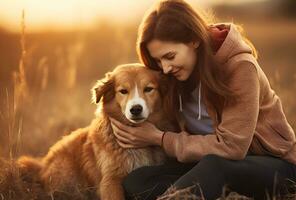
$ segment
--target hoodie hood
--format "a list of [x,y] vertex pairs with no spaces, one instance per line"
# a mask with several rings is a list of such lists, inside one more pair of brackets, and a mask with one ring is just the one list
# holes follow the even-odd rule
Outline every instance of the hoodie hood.
[[211,27],[216,27],[221,31],[228,29],[228,33],[226,37],[214,56],[215,61],[220,64],[224,64],[229,60],[236,55],[243,53],[247,53],[252,54],[252,48],[246,43],[236,25],[232,23],[227,24],[223,23],[225,24],[217,24],[209,26]]

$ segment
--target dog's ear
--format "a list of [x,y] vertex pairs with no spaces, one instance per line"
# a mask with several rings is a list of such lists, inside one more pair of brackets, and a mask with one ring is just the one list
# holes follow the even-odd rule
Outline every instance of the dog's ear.
[[97,104],[99,103],[101,98],[103,97],[103,99],[104,103],[108,102],[113,99],[114,95],[115,95],[114,88],[114,79],[112,75],[112,73],[107,73],[103,79],[97,81],[95,85],[92,89],[92,98],[93,102]]

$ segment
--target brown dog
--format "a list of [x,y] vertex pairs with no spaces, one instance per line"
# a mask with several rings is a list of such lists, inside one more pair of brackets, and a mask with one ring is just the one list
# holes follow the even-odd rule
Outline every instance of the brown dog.
[[123,149],[117,143],[111,127],[109,117],[115,118],[123,123],[130,125],[134,125],[147,120],[153,123],[161,130],[174,130],[176,129],[168,119],[163,110],[163,98],[166,88],[166,82],[163,82],[164,77],[158,72],[150,70],[146,67],[140,64],[129,64],[118,66],[113,72],[106,74],[105,78],[97,82],[93,90],[93,101],[98,104],[97,116],[88,127],[77,130],[69,135],[64,137],[53,146],[50,149],[47,155],[39,162],[31,158],[25,157],[20,158],[18,162],[23,170],[29,171],[34,169],[38,171],[42,183],[50,193],[57,191],[75,192],[75,188],[78,184],[84,187],[95,187],[99,197],[104,200],[120,200],[124,199],[124,192],[121,184],[124,177],[133,170],[141,166],[161,164],[165,158],[163,151],[157,147],[153,147],[134,149]]

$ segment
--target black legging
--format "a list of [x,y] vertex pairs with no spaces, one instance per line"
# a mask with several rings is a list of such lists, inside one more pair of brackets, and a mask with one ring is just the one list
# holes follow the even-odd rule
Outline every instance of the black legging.
[[249,155],[243,160],[236,161],[223,158],[216,155],[206,155],[197,163],[180,163],[175,161],[171,161],[159,166],[152,166],[139,168],[130,173],[126,178],[123,183],[126,194],[126,199],[149,200],[154,200],[166,191],[172,185],[179,189],[187,188],[194,185],[200,188],[194,190],[196,195],[200,196],[199,191],[202,191],[204,197],[208,200],[216,199],[221,196],[223,187],[227,185],[227,188],[240,194],[260,200],[267,199],[267,192],[271,200],[274,194],[281,194],[287,192],[287,183],[296,182],[296,166],[290,163],[278,158],[267,156],[259,156]]

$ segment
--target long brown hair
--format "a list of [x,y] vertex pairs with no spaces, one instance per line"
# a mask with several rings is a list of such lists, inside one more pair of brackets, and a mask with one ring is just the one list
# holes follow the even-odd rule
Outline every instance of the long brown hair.
[[[204,17],[196,12],[189,4],[182,0],[167,0],[158,2],[158,4],[146,13],[138,29],[137,48],[137,52],[141,61],[147,66],[155,70],[161,70],[157,63],[151,56],[147,48],[147,45],[151,40],[156,39],[163,41],[171,41],[181,43],[200,42],[197,52],[197,62],[193,72],[187,81],[192,83],[192,79],[196,81],[201,81],[202,85],[211,93],[222,98],[230,98],[233,96],[233,92],[229,89],[222,79],[220,74],[223,73],[214,61],[214,53],[211,47],[213,42],[208,31],[209,27]],[[167,110],[176,111],[178,103],[177,93],[188,94],[187,87],[181,87],[187,84],[178,82],[175,78],[170,77],[171,81],[170,89],[168,92]]]

